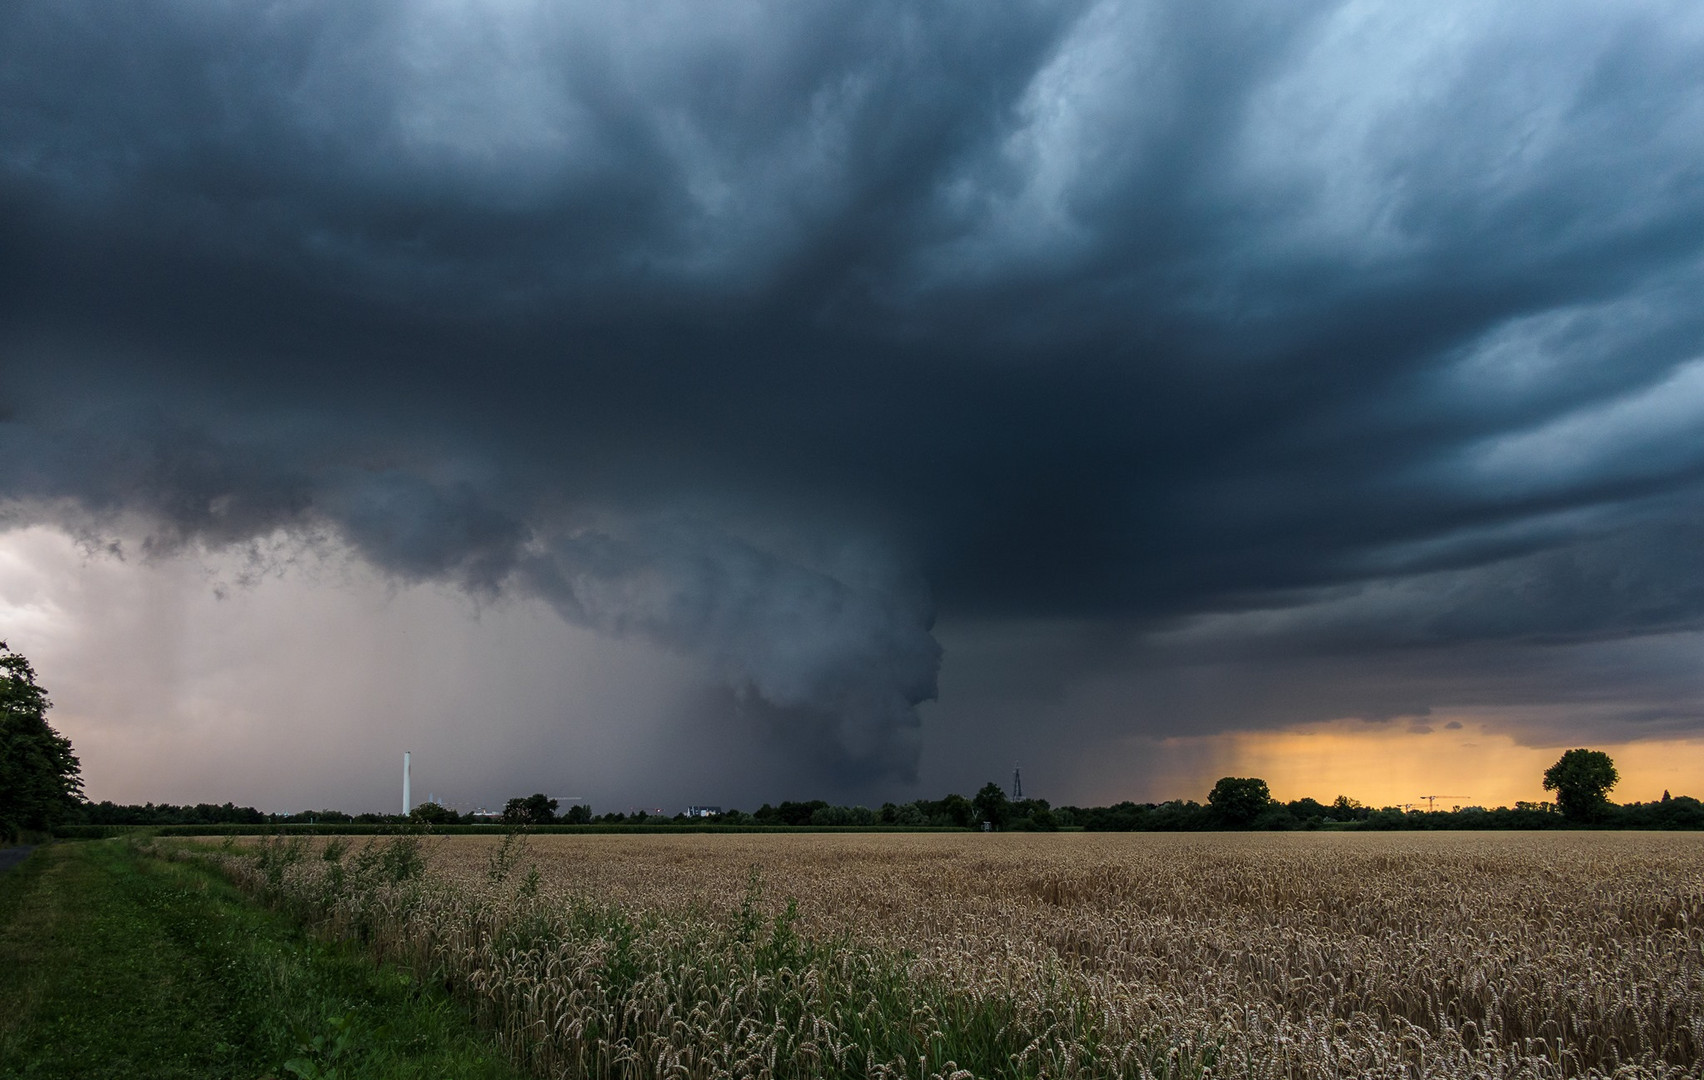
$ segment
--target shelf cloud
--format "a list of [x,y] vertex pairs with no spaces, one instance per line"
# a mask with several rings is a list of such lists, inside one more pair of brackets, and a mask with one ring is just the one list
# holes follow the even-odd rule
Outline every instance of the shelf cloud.
[[[392,580],[544,602],[571,624],[692,658],[731,698],[818,732],[839,775],[873,783],[917,778],[928,712],[1070,670],[1149,680],[1125,713],[1081,728],[1162,736],[1354,714],[1372,670],[1403,670],[1405,708],[1477,702],[1555,717],[1553,650],[1669,643],[1704,629],[1697,561],[1704,514],[1704,17],[1693,4],[1270,5],[1227,3],[496,4],[8,5],[0,29],[0,514],[146,555],[257,550],[279,538],[348,550]],[[1697,678],[1667,667],[1660,701],[1608,673],[1621,710],[1594,707],[1587,730],[1701,732]],[[1328,682],[1207,699],[1162,690],[1195,663],[1270,665],[1277,656]],[[978,651],[1015,635],[1039,642],[997,673]],[[1471,650],[1509,658],[1493,693]]]

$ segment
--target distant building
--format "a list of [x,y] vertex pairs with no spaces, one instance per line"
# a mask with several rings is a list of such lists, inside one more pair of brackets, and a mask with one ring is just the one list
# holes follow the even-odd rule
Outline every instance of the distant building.
[[722,813],[722,808],[718,806],[701,806],[696,805],[687,807],[686,817],[706,818],[718,816]]

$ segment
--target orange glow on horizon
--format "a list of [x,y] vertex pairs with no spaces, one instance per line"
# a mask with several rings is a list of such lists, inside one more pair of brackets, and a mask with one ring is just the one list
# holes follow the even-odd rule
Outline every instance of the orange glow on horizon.
[[1435,793],[1438,810],[1460,806],[1509,807],[1520,801],[1549,801],[1553,796],[1542,788],[1542,773],[1574,744],[1608,752],[1621,777],[1609,797],[1619,803],[1657,800],[1666,791],[1704,798],[1704,739],[1651,740],[1614,744],[1593,741],[1546,747],[1527,746],[1475,723],[1450,731],[1439,721],[1430,722],[1431,731],[1342,720],[1286,731],[1233,733],[1145,742],[1140,751],[1154,769],[1149,775],[1165,776],[1165,790],[1115,796],[1145,801],[1180,798],[1202,801],[1216,779],[1223,776],[1254,776],[1266,779],[1274,797],[1287,801],[1309,796],[1326,803],[1342,793],[1373,807],[1412,804],[1427,806],[1422,796]]

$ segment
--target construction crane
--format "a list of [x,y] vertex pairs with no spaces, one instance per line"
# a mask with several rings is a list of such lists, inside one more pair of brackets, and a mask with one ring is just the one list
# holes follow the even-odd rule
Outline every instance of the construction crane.
[[1446,799],[1453,798],[1467,798],[1470,796],[1464,795],[1437,794],[1435,795],[1423,795],[1419,798],[1426,800],[1430,811],[1436,811],[1436,800],[1442,798]]

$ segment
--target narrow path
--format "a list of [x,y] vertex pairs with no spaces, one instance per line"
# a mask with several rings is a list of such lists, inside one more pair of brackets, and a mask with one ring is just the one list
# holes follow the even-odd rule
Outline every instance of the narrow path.
[[0,848],[0,872],[3,872],[22,862],[35,848],[31,845],[21,845],[12,847]]
[[400,971],[376,967],[355,952],[312,940],[285,918],[250,903],[222,878],[198,866],[147,856],[122,840],[52,844],[0,880],[0,1079],[122,1077],[126,1080],[330,1076],[372,1078],[454,1077],[469,1080],[514,1080],[514,1074],[497,1049],[439,989],[419,984]]

